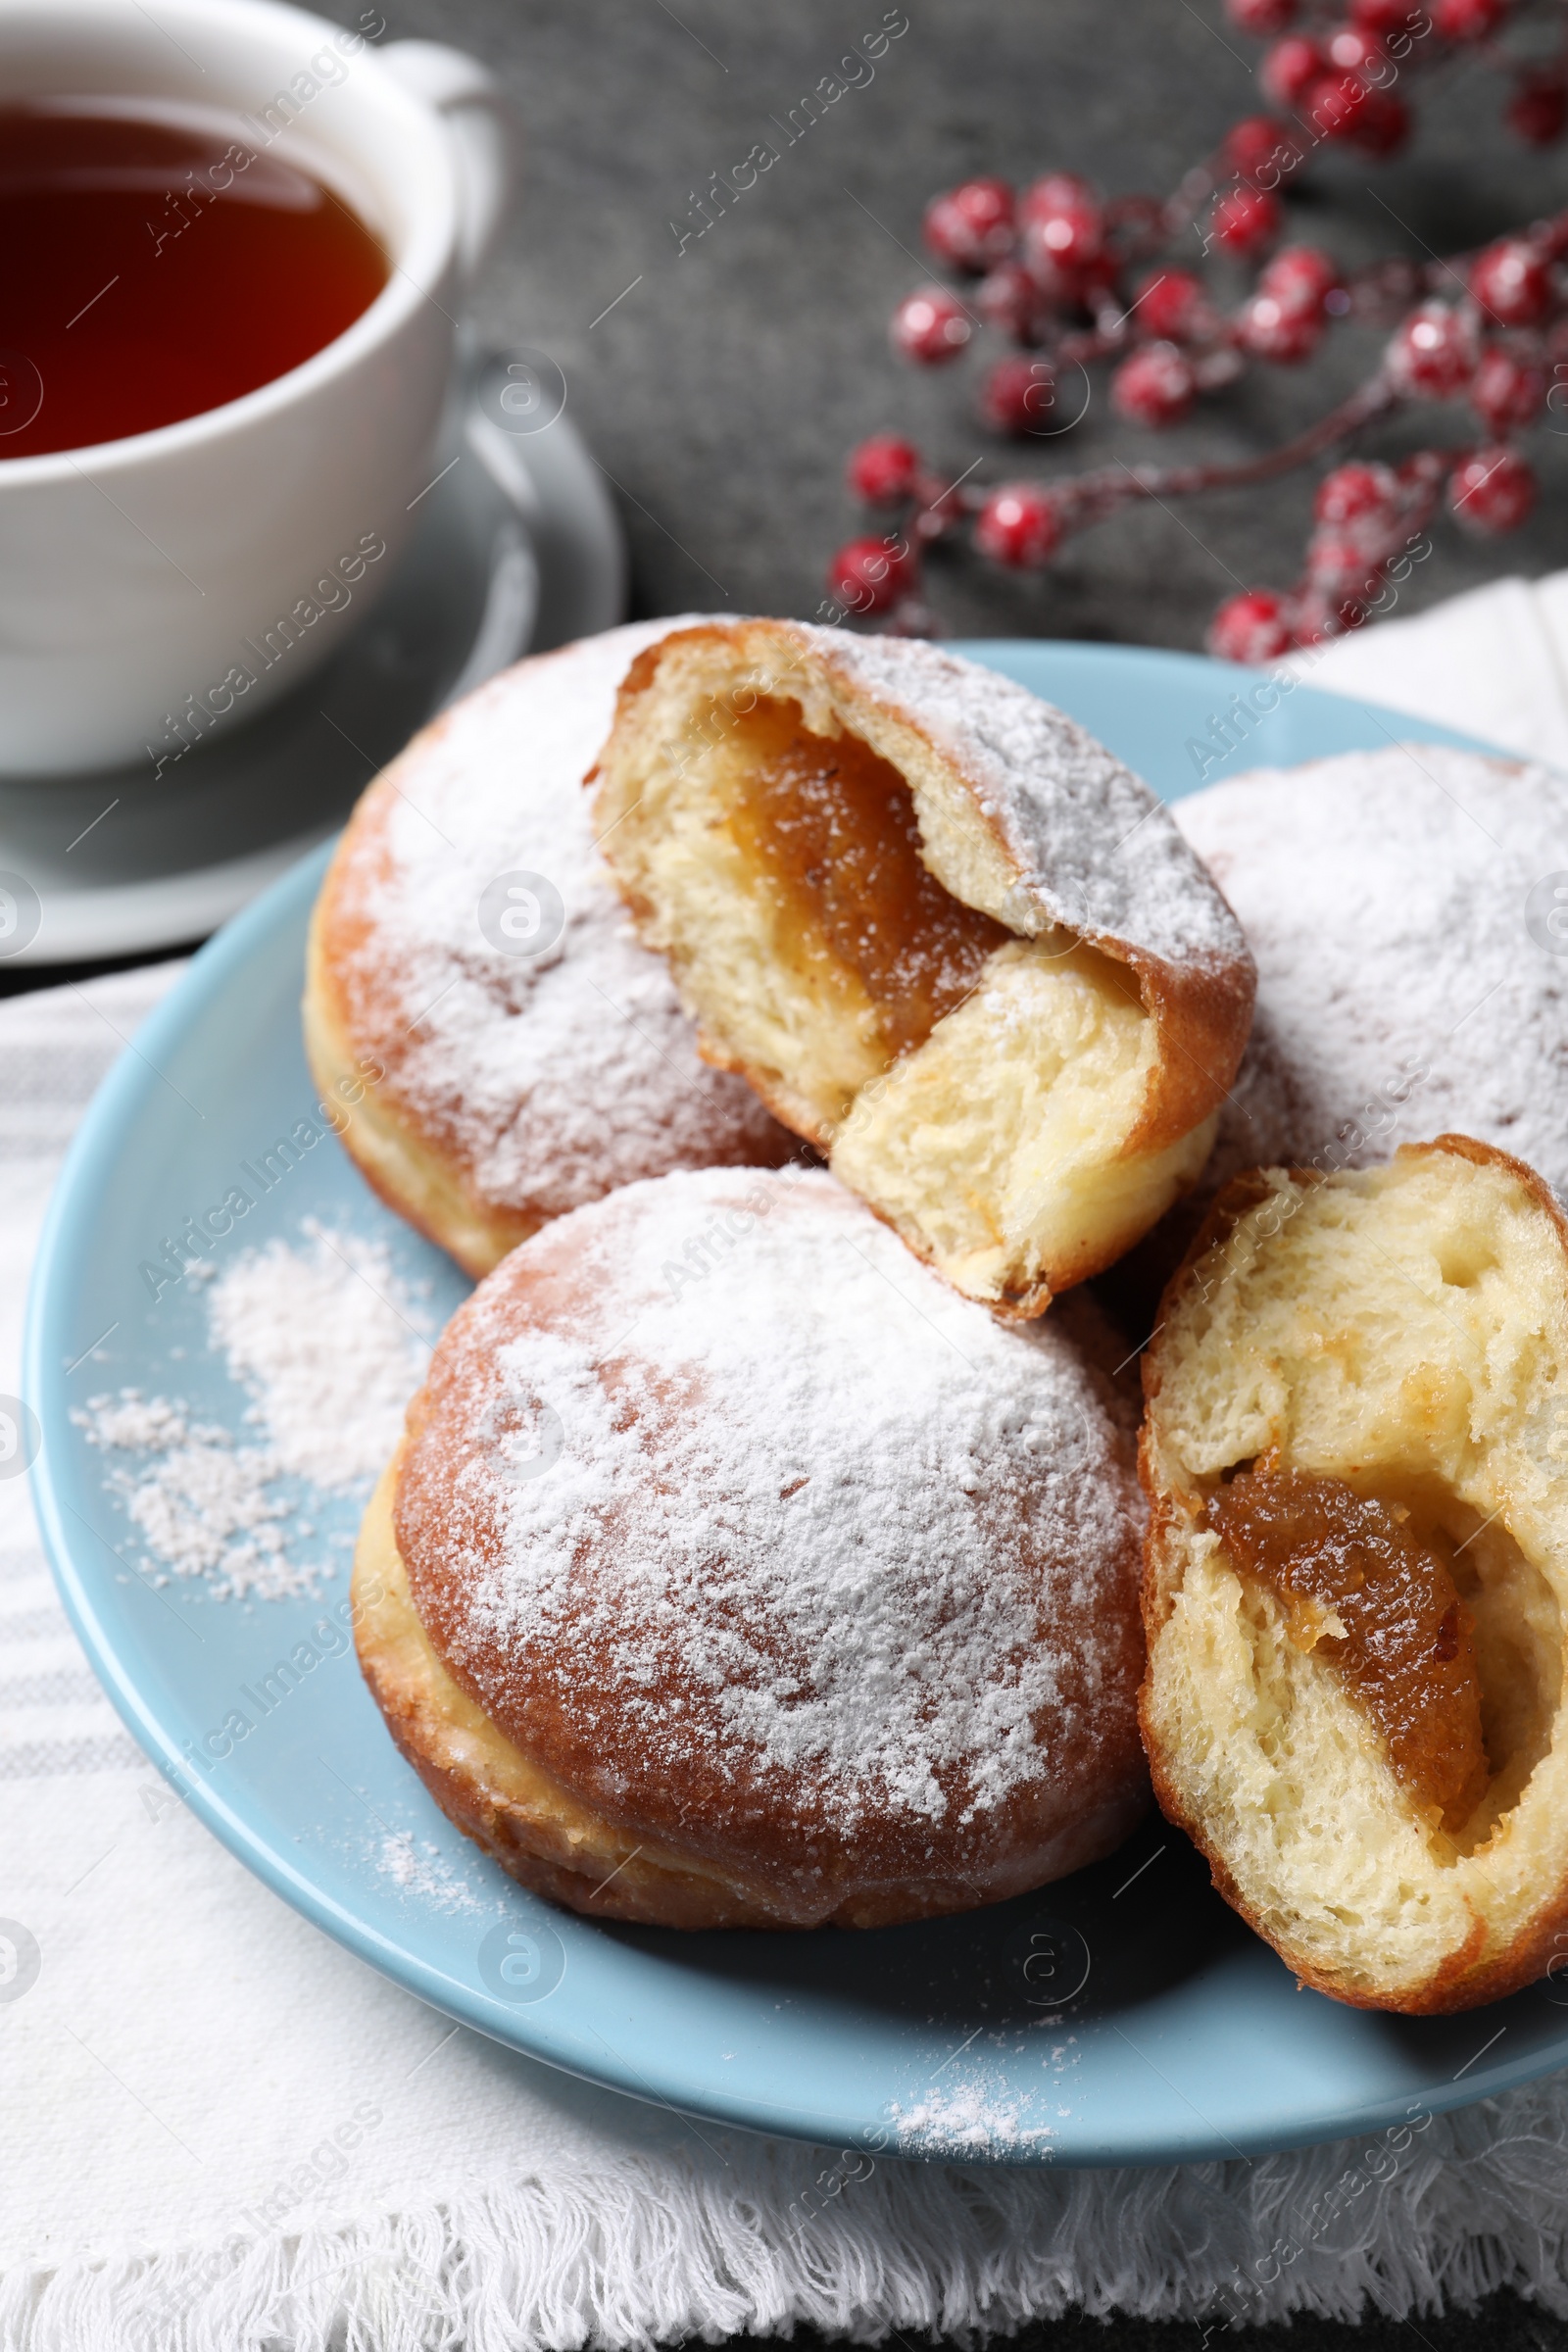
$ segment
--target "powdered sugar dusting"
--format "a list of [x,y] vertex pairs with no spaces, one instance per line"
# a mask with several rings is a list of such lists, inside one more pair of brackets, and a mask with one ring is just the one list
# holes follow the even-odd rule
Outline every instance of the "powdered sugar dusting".
[[[887,1817],[912,1836],[983,1823],[1028,1784],[1052,1783],[1069,1806],[1104,1797],[1104,1749],[1130,1731],[1137,1649],[1130,1636],[1140,1504],[1123,1443],[1083,1361],[1053,1326],[1005,1327],[949,1292],[829,1177],[792,1170],[781,1176],[717,1171],[636,1186],[542,1236],[476,1293],[437,1357],[433,1436],[411,1456],[404,1496],[458,1591],[450,1643],[500,1721],[524,1710],[540,1674],[591,1756],[598,1724],[603,1785],[644,1772],[702,1790],[715,1813],[786,1798],[839,1833]],[[572,1304],[543,1327],[525,1311],[529,1271],[569,1263]],[[417,1595],[423,1544],[409,1547]]]
[[[609,730],[616,689],[634,654],[679,622],[624,627],[518,666],[467,699],[416,741],[363,803],[333,880],[340,973],[357,1050],[383,1061],[393,1090],[458,1159],[483,1200],[557,1215],[598,1198],[613,1186],[674,1167],[781,1157],[780,1132],[744,1082],[704,1066],[664,965],[638,945],[595,844],[584,777]],[[537,956],[505,955],[481,932],[478,907],[488,886],[508,871],[543,876],[564,906],[561,936]]]
[[389,1833],[380,1842],[375,1856],[379,1872],[404,1893],[442,1913],[478,1912],[485,1908],[466,1881],[457,1874],[435,1843],[416,1838],[412,1831]]
[[1227,967],[1246,963],[1247,945],[1232,912],[1181,837],[1170,812],[1133,772],[1066,714],[995,671],[918,641],[800,626],[800,632],[864,690],[902,704],[936,744],[958,761],[1021,869],[1017,930],[1039,930],[1039,911],[1074,930],[1107,933],[1172,964]]
[[171,1576],[208,1579],[218,1596],[272,1599],[312,1592],[318,1588],[319,1568],[291,1559],[286,1540],[287,1502],[273,1491],[277,1464],[264,1448],[237,1446],[225,1428],[188,1421],[183,1406],[127,1390],[119,1398],[95,1397],[73,1416],[96,1446],[140,1457],[135,1467],[116,1462],[108,1481],[146,1547],[137,1565],[159,1583]]
[[900,2146],[911,2152],[930,2150],[954,2157],[984,2161],[1046,2153],[1056,2134],[1055,2127],[1027,2121],[1028,2103],[1009,2082],[994,2083],[983,2077],[946,2088],[933,2089],[905,2108],[896,2102],[889,2106],[888,2117]]
[[115,1457],[108,1479],[145,1547],[136,1565],[160,1583],[172,1576],[204,1580],[216,1596],[267,1600],[315,1593],[332,1567],[300,1486],[327,1494],[354,1493],[382,1468],[400,1435],[403,1412],[427,1356],[420,1302],[398,1278],[385,1247],[307,1221],[305,1246],[293,1249],[279,1238],[240,1257],[210,1285],[207,1307],[211,1343],[251,1397],[244,1417],[259,1430],[257,1444],[238,1443],[228,1427],[197,1419],[183,1400],[146,1396],[135,1389],[94,1397],[74,1416],[94,1445]]
[[223,1351],[230,1374],[251,1389],[255,1400],[247,1417],[261,1424],[279,1472],[337,1490],[379,1473],[396,1443],[409,1396],[417,1385],[427,1353],[426,1317],[394,1273],[386,1247],[351,1234],[330,1234],[314,1217],[303,1221],[308,1247],[296,1250],[279,1238],[238,1259],[212,1289],[208,1320],[214,1344]]
[[1568,1200],[1568,961],[1533,937],[1526,917],[1532,888],[1568,864],[1568,786],[1542,767],[1522,768],[1453,749],[1420,745],[1245,774],[1180,802],[1176,818],[1234,904],[1253,947],[1260,980],[1252,1039],[1222,1117],[1210,1181],[1255,1164],[1363,1165],[1387,1157],[1399,1142],[1460,1131],[1524,1158]]

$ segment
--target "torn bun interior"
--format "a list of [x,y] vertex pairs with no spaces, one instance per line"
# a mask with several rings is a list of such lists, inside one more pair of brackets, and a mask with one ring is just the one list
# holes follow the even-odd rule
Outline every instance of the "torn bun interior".
[[1254,980],[1249,951],[1220,892],[1149,789],[1070,720],[1007,679],[923,644],[759,619],[677,630],[637,658],[594,775],[602,846],[645,943],[665,956],[708,1060],[744,1075],[777,1116],[828,1155],[832,1168],[957,1289],[1001,1311],[1027,1316],[1120,1254],[1198,1175],[1248,1035]]
[[1568,1918],[1568,1728],[1563,1718],[1568,1579],[1568,1229],[1542,1180],[1490,1146],[1448,1135],[1377,1168],[1323,1178],[1275,1170],[1235,1179],[1166,1296],[1163,1326],[1147,1355],[1143,1473],[1152,1507],[1143,1601],[1150,1657],[1141,1712],[1157,1796],[1209,1858],[1217,1886],[1307,1984],[1346,2002],[1417,2014],[1468,2009],[1539,1978]]

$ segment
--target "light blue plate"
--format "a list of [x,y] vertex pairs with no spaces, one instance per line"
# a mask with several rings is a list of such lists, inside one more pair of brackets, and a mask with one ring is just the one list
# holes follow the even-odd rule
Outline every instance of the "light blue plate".
[[[1111,1862],[1012,1904],[931,1925],[864,1934],[698,1936],[600,1926],[556,1911],[512,1885],[448,1826],[397,1754],[348,1654],[323,1656],[222,1761],[193,1770],[186,1754],[323,1616],[322,1601],[222,1602],[186,1580],[160,1588],[129,1570],[137,1547],[97,1452],[70,1417],[89,1395],[127,1387],[182,1397],[240,1435],[246,1397],[205,1350],[203,1308],[182,1284],[152,1304],[137,1266],[314,1104],[297,1019],[307,917],[327,854],[307,859],[208,946],[110,1076],[77,1135],[52,1205],[31,1298],[27,1382],[43,1432],[34,1484],[45,1540],[74,1627],[130,1731],[230,1849],[318,1927],[452,2018],[576,2075],[696,2114],[855,2149],[1082,2165],[1213,2158],[1402,2126],[1568,2063],[1568,2012],[1545,1985],[1454,2021],[1408,2021],[1355,2012],[1297,1988],[1291,1975],[1207,1888],[1205,1874],[1179,1835],[1153,1820]],[[1252,673],[1176,654],[1070,645],[989,642],[965,649],[1077,715],[1170,799],[1195,787],[1214,723],[1258,683]],[[443,1315],[468,1288],[448,1262],[382,1209],[336,1145],[323,1138],[245,1218],[243,1243],[297,1234],[306,1214],[383,1240]],[[1205,773],[1385,744],[1402,731],[1386,712],[1298,687]],[[409,1886],[387,1875],[381,1841],[404,1831],[436,1850]],[[352,1535],[353,1505],[318,1514],[322,1538]]]

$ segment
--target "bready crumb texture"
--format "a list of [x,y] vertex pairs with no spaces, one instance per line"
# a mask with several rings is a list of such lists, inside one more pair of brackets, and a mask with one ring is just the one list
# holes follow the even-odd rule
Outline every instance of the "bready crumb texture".
[[778,1115],[829,1154],[832,1169],[963,1293],[1006,1312],[1038,1313],[1053,1294],[1113,1260],[1198,1177],[1247,1028],[1251,965],[1228,906],[1149,790],[1070,721],[1003,678],[924,646],[897,646],[777,623],[679,632],[634,668],[597,772],[606,852],[647,943],[665,955],[710,1058],[745,1074]]
[[[1146,1478],[1154,1509],[1144,1598],[1151,1653],[1143,1719],[1161,1800],[1201,1841],[1236,1903],[1308,1982],[1349,2000],[1415,2011],[1469,2007],[1538,1976],[1568,1909],[1568,1740],[1561,1722],[1568,1597],[1568,1248],[1549,1197],[1526,1171],[1478,1144],[1404,1150],[1393,1164],[1317,1183],[1273,1171],[1221,1200],[1219,1235],[1167,1294],[1165,1326],[1147,1358]],[[1241,1575],[1204,1506],[1225,1478],[1257,1463],[1342,1483],[1439,1562],[1465,1614],[1440,1634],[1446,1653],[1473,1654],[1486,1754],[1485,1789],[1461,1822],[1423,1802],[1334,1657],[1344,1626],[1331,1605],[1297,1610],[1268,1579]]]

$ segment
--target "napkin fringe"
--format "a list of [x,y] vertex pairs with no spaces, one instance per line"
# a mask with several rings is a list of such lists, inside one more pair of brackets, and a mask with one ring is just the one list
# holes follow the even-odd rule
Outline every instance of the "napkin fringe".
[[1094,2317],[1210,2319],[1216,2338],[1231,2326],[1307,2314],[1344,2320],[1435,2313],[1508,2288],[1568,2319],[1568,2148],[1545,2086],[1407,2131],[1250,2163],[1094,2172],[950,2168],[728,2137],[676,2162],[637,2155],[562,2178],[530,2173],[397,2214],[161,2254],[80,2261],[0,2281],[0,2342],[11,2352],[231,2352],[235,2342],[283,2343],[293,2352],[567,2352],[792,2331],[801,2325],[868,2346],[902,2332],[973,2340],[1082,2308]]

